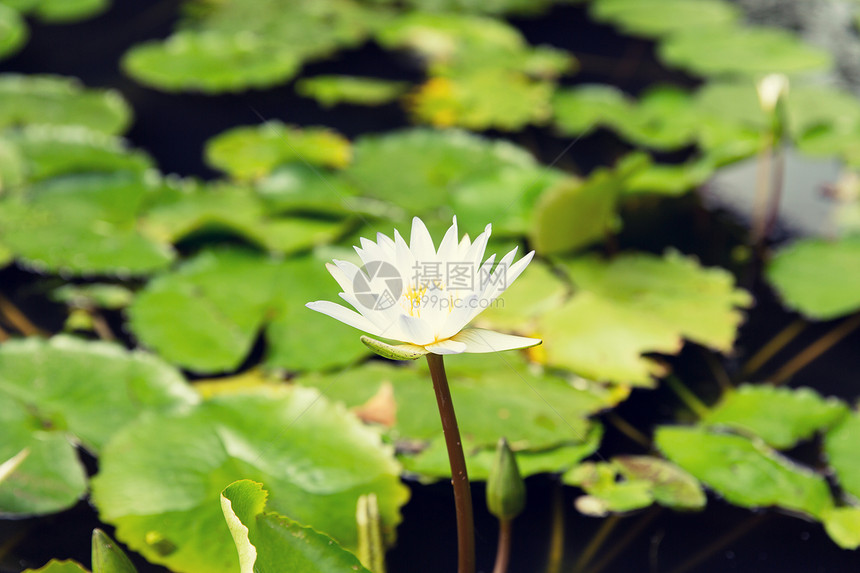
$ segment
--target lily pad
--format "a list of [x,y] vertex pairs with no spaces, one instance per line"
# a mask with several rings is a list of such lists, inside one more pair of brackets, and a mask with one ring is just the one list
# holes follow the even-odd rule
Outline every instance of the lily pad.
[[860,439],[860,416],[855,412],[845,418],[842,422],[827,433],[825,441],[825,450],[830,464],[834,470],[844,491],[853,497],[856,503],[860,503],[860,455],[858,455],[857,444]]
[[754,75],[783,72],[788,73],[828,70],[831,66],[832,60],[828,52],[803,43],[798,36],[785,30],[770,28],[758,28],[735,26],[724,26],[707,28],[696,28],[670,35],[661,42],[658,49],[659,56],[666,63],[704,76],[721,75]]
[[573,88],[559,89],[554,96],[553,103],[556,123],[563,133],[570,135],[584,135],[601,126],[608,126],[613,124],[614,118],[630,116],[633,103],[625,94],[616,88],[602,84],[585,84]]
[[250,32],[199,32],[188,30],[171,35],[165,42],[153,41],[133,47],[123,58],[122,65],[127,73],[142,83],[168,91],[200,91],[206,93],[218,93],[228,91],[240,91],[250,88],[265,88],[285,82],[295,76],[300,69],[301,61],[297,56],[279,48],[273,41],[262,39]]
[[[560,377],[530,373],[520,359],[494,356],[488,359],[459,356],[448,365],[452,396],[457,408],[463,442],[474,455],[483,452],[472,461],[480,475],[489,468],[496,441],[503,435],[519,453],[536,452],[563,446],[575,446],[593,442],[594,437],[589,438],[590,423],[587,416],[615,404],[626,396],[581,379],[570,382]],[[432,476],[449,475],[443,449],[440,421],[426,367],[394,367],[377,363],[370,363],[360,367],[332,374],[300,377],[297,383],[321,389],[333,399],[342,401],[348,406],[359,410],[388,386],[392,395],[388,405],[394,423],[388,428],[388,437],[409,450],[428,448],[407,465],[411,471],[430,471]],[[578,449],[522,461],[521,471],[528,472],[530,467],[543,468],[547,463],[558,464],[560,458],[572,460]],[[593,450],[584,447],[583,457]]]
[[148,185],[139,176],[127,173],[66,176],[44,181],[26,188],[26,192],[3,198],[0,213],[0,239],[23,263],[41,270],[61,271],[79,274],[145,274],[167,266],[174,256],[168,245],[148,240],[135,229],[137,209],[149,191]]
[[92,283],[82,285],[66,284],[51,293],[54,300],[65,303],[72,307],[88,309],[97,308],[117,310],[127,307],[133,301],[134,293],[126,287],[117,284],[99,283]]
[[611,512],[625,512],[647,507],[656,502],[664,506],[682,510],[701,509],[706,505],[706,498],[698,481],[673,463],[651,456],[618,456],[607,462],[587,462],[569,470],[561,477],[564,484],[581,486],[587,494],[576,501],[576,506],[581,512],[589,515],[604,516]]
[[399,509],[408,497],[408,491],[399,481],[399,465],[394,461],[391,449],[383,446],[377,433],[315,391],[298,387],[261,391],[253,395],[217,396],[185,414],[153,416],[129,426],[113,439],[101,455],[99,474],[92,480],[93,499],[103,520],[116,526],[116,536],[147,559],[181,573],[231,573],[239,569],[239,561],[218,501],[222,490],[237,479],[250,479],[266,483],[270,492],[269,507],[334,538],[349,550],[358,545],[354,510],[361,494],[376,493],[387,535],[391,536],[400,519]]
[[199,186],[168,201],[167,200],[148,209],[140,222],[141,231],[147,236],[162,242],[176,243],[199,234],[210,232],[234,234],[251,245],[274,252],[291,253],[303,250],[332,241],[343,229],[343,222],[301,217],[278,217],[270,215],[266,202],[248,187],[219,184]]
[[634,174],[647,163],[636,156],[623,161],[615,170],[600,168],[596,170],[584,181],[569,179],[561,181],[542,195],[539,199],[533,214],[530,232],[531,242],[538,253],[545,255],[570,252],[602,240],[619,229],[621,223],[617,213],[617,200],[624,188],[627,178]]
[[816,320],[830,320],[860,310],[860,268],[856,263],[860,254],[860,237],[848,236],[835,241],[816,239],[800,240],[776,253],[767,266],[766,276],[777,291],[786,306]]
[[268,494],[261,484],[248,480],[240,480],[228,486],[221,494],[221,503],[225,518],[237,548],[242,570],[263,573],[274,573],[286,570],[307,573],[368,572],[353,554],[343,549],[328,536],[277,513],[265,510]]
[[477,319],[482,324],[501,329],[515,330],[530,334],[535,334],[535,320],[541,315],[559,308],[568,297],[570,288],[553,269],[539,261],[533,261],[513,285],[500,296],[501,305],[491,306],[481,313]]
[[17,52],[26,42],[29,36],[28,29],[24,20],[18,11],[0,3],[0,59],[7,57]]
[[836,507],[824,513],[823,523],[828,534],[835,543],[844,549],[857,549],[860,545],[860,507]]
[[506,131],[518,131],[530,124],[542,124],[552,115],[551,98],[555,85],[549,81],[536,80],[519,71],[493,68],[458,75],[434,77],[408,95],[407,104],[413,119],[418,123],[425,123],[440,127],[458,126],[478,131],[494,128]]
[[77,21],[95,16],[106,10],[111,5],[111,0],[39,0],[33,9],[31,13],[44,22],[53,23],[64,23]]
[[740,11],[734,4],[721,0],[634,0],[596,0],[590,4],[590,13],[595,20],[616,25],[622,31],[629,34],[651,37],[659,37],[673,33],[732,24],[738,20]]
[[293,128],[276,121],[270,121],[257,126],[233,128],[209,140],[206,144],[205,154],[207,163],[239,180],[259,179],[269,174],[277,167],[292,162],[301,162],[316,166],[345,167],[351,159],[350,142],[335,132],[326,128]]
[[38,569],[26,569],[23,573],[88,573],[88,571],[80,564],[72,560],[61,560],[53,559]]
[[647,386],[653,386],[652,376],[663,372],[657,363],[641,355],[648,352],[679,353],[685,339],[725,352],[730,351],[743,315],[739,309],[750,305],[752,299],[748,293],[735,288],[732,276],[722,269],[701,267],[696,260],[670,251],[663,258],[642,254],[623,254],[606,263],[593,255],[567,261],[565,266],[577,289],[573,297],[559,309],[541,316],[538,321],[538,332],[544,340],[545,361],[549,364],[566,368],[592,379]]
[[355,158],[353,163],[343,174],[358,189],[368,196],[392,202],[414,215],[448,203],[454,189],[467,180],[494,174],[505,168],[534,168],[538,165],[528,152],[507,142],[490,140],[458,130],[411,129],[380,135],[367,135],[358,139],[354,146]]
[[255,188],[270,212],[277,213],[310,212],[314,213],[344,215],[363,211],[360,199],[355,198],[357,191],[352,185],[346,182],[340,173],[316,168],[297,161],[277,167],[266,178],[256,181]]
[[119,134],[127,129],[131,121],[132,110],[119,93],[113,90],[102,90],[85,88],[76,79],[57,76],[5,74],[0,76],[0,127],[15,125],[40,124],[67,126],[81,126],[108,134]]
[[176,410],[194,404],[198,397],[177,372],[156,358],[139,352],[130,353],[113,344],[86,341],[58,335],[48,342],[33,338],[6,342],[0,348],[0,393],[3,397],[0,415],[4,440],[0,447],[0,459],[6,459],[27,447],[31,453],[0,486],[0,513],[23,516],[50,513],[71,507],[86,491],[86,474],[74,448],[78,444],[97,454],[116,431],[145,412]]
[[296,92],[303,96],[313,98],[326,107],[342,104],[367,105],[371,106],[385,104],[393,101],[400,97],[406,91],[408,84],[404,82],[356,76],[327,75],[329,76],[316,76],[299,80],[296,84]]
[[323,316],[320,321],[303,305],[318,295],[319,285],[330,279],[322,260],[311,256],[282,263],[258,253],[236,249],[205,250],[173,272],[157,277],[141,291],[128,311],[131,328],[142,343],[155,349],[169,361],[198,372],[218,372],[234,370],[242,364],[264,325],[270,321],[267,336],[271,345],[267,361],[270,366],[294,370],[321,369],[347,365],[367,353],[354,330],[344,325],[333,324]]
[[752,508],[775,506],[803,513],[819,519],[834,505],[826,480],[821,476],[807,469],[790,462],[765,446],[741,436],[715,433],[701,428],[663,426],[655,433],[655,443],[668,458],[735,505]]
[[818,430],[825,430],[839,421],[848,411],[847,405],[836,399],[824,399],[813,390],[806,388],[792,389],[758,385],[744,385],[725,394],[719,404],[709,411],[703,422],[710,426],[728,428],[763,439],[769,445],[778,449],[787,449],[794,446],[799,440],[808,439]]
[[715,161],[709,157],[705,156],[682,164],[650,163],[645,167],[630,175],[625,184],[625,194],[654,194],[670,196],[678,196],[699,187],[709,180],[716,170]]

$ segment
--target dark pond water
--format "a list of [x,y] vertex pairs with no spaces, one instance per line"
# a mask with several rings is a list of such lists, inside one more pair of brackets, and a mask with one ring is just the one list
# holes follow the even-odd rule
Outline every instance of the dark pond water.
[[[347,106],[327,109],[294,95],[290,87],[228,96],[168,95],[139,86],[119,73],[118,56],[134,43],[169,34],[179,10],[177,1],[115,0],[116,7],[102,17],[83,23],[64,26],[33,25],[31,42],[19,56],[0,64],[2,71],[75,75],[91,86],[119,88],[136,110],[136,123],[128,135],[133,145],[151,152],[164,172],[213,177],[201,161],[204,140],[232,126],[257,123],[261,117],[301,125],[328,125],[349,136],[406,126],[406,118],[397,105],[371,109]],[[589,571],[675,573],[698,571],[840,573],[860,570],[858,554],[837,549],[818,524],[770,512],[757,514],[711,499],[706,511],[694,515],[652,510],[621,518],[592,559]],[[648,42],[620,38],[609,28],[590,23],[580,7],[564,7],[541,18],[515,21],[531,42],[556,45],[574,52],[582,61],[583,71],[566,82],[609,82],[635,94],[650,83],[665,81],[693,87],[695,79],[663,69],[653,57],[653,48]],[[728,214],[707,209],[698,197],[670,200],[641,200],[618,240],[621,246],[660,252],[668,245],[698,255],[705,264],[733,265],[725,256],[740,241],[741,231]],[[574,570],[575,561],[605,521],[580,516],[572,507],[577,491],[560,488],[552,476],[537,476],[528,480],[529,509],[516,522],[511,573],[544,572],[552,534],[555,507],[564,517],[565,572]],[[413,500],[405,507],[398,545],[389,555],[390,573],[434,573],[453,571],[456,553],[452,494],[447,483],[413,487]],[[15,572],[26,566],[40,566],[50,557],[73,558],[88,564],[90,531],[99,524],[92,508],[83,501],[70,511],[38,519],[0,523],[0,571]],[[793,385],[812,385],[824,393],[853,399],[858,389],[839,386],[848,373],[860,372],[860,335],[854,335],[796,376]],[[310,66],[306,74],[339,73],[417,79],[422,75],[411,63],[371,46],[342,54],[335,60]],[[786,314],[762,285],[752,285],[758,301],[755,316],[741,331],[738,356],[720,360],[730,373],[736,371],[741,360],[794,318]],[[29,274],[14,268],[1,272],[5,291],[45,329],[59,330],[62,320],[59,308],[46,307]],[[667,391],[636,391],[617,413],[640,429],[676,419],[678,403]],[[559,164],[586,171],[599,164],[608,164],[630,148],[607,133],[600,131],[578,142]],[[670,362],[685,380],[702,381],[694,390],[706,398],[718,392],[701,348],[689,346]],[[495,521],[483,510],[483,487],[475,486],[479,564],[483,571],[491,570],[497,534]],[[513,138],[537,151],[545,162],[552,162],[570,142],[531,128]],[[642,448],[608,425],[602,454],[643,453]],[[833,326],[825,324],[811,327],[771,362],[777,366]],[[140,572],[164,570],[138,560]],[[809,456],[815,447],[809,446],[794,452],[801,458]]]

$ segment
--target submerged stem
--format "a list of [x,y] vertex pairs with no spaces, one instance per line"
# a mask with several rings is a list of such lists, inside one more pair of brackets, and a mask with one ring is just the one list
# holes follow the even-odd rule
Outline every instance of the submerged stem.
[[836,327],[807,347],[779,369],[776,373],[769,377],[769,381],[775,385],[779,385],[824,353],[860,326],[860,313],[845,320]]
[[442,423],[452,476],[452,483],[454,491],[458,538],[458,573],[475,573],[474,527],[471,494],[463,449],[442,356],[430,353],[427,358]]
[[709,408],[688,388],[674,375],[670,375],[665,378],[667,384],[680,399],[694,414],[700,418],[706,417],[709,412]]

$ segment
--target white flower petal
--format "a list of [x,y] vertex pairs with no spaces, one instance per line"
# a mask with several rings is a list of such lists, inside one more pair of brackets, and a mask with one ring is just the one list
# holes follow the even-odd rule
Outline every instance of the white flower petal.
[[416,317],[404,315],[400,315],[399,326],[403,334],[403,338],[398,340],[422,346],[432,343],[435,339],[433,331],[428,322]]
[[341,268],[332,263],[327,263],[326,267],[329,272],[336,281],[343,291],[351,293],[353,289],[352,281]]
[[319,312],[360,330],[378,336],[383,336],[380,331],[370,320],[358,313],[350,309],[329,301],[317,301],[307,303],[305,306],[310,309]]
[[455,215],[451,226],[447,231],[440,243],[437,255],[439,261],[455,261],[457,255],[458,241],[458,228],[456,216]]
[[410,248],[416,260],[420,263],[428,263],[436,260],[436,252],[432,238],[424,222],[418,217],[414,217],[412,223],[412,228],[410,238]]
[[489,330],[476,328],[469,328],[463,330],[451,338],[452,341],[462,342],[466,347],[464,352],[469,353],[487,353],[526,348],[541,344],[542,340],[533,338],[511,335]]
[[467,347],[465,343],[449,339],[448,340],[444,340],[430,344],[424,346],[425,350],[435,354],[443,355],[446,354],[457,354],[465,352]]

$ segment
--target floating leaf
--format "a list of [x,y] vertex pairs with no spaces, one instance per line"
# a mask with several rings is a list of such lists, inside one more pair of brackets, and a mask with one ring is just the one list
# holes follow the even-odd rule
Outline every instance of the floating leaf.
[[26,569],[23,573],[88,573],[88,571],[80,564],[72,560],[59,560],[53,559],[44,566],[38,569]]
[[163,42],[153,41],[136,46],[125,54],[122,63],[126,72],[142,83],[168,91],[180,91],[187,90],[211,93],[269,87],[289,80],[298,72],[301,62],[297,56],[277,47],[273,42],[262,39],[250,32],[197,32],[188,30],[176,33]]
[[126,287],[117,284],[95,283],[80,285],[66,284],[52,292],[52,298],[57,301],[65,303],[72,307],[88,309],[99,308],[117,310],[127,307],[133,301],[134,293]]
[[5,74],[0,76],[0,127],[15,125],[42,124],[64,126],[81,126],[108,134],[119,134],[127,129],[131,121],[131,109],[119,93],[113,90],[100,90],[84,88],[76,79],[57,76]]
[[80,274],[144,274],[167,266],[173,258],[173,252],[167,245],[150,241],[135,230],[137,210],[149,190],[148,185],[136,175],[124,173],[68,176],[41,182],[27,188],[26,193],[5,197],[0,204],[0,240],[26,264],[42,270],[58,270]]
[[300,95],[317,100],[322,106],[329,107],[343,103],[358,105],[379,105],[388,103],[397,99],[406,91],[408,84],[403,82],[356,76],[327,75],[301,79],[296,84],[296,90]]
[[494,142],[462,131],[453,130],[439,131],[427,129],[412,129],[380,135],[367,135],[358,139],[354,144],[355,160],[344,174],[365,195],[389,201],[404,208],[411,214],[421,213],[431,208],[447,204],[454,189],[467,180],[494,174],[505,168],[534,168],[537,164],[531,155],[514,145],[501,141]]
[[[603,433],[603,427],[596,423],[591,426],[583,442],[561,445],[547,450],[520,450],[516,452],[519,469],[522,476],[526,477],[537,474],[563,472],[598,450]],[[438,437],[419,453],[412,455],[402,455],[400,459],[407,473],[416,474],[426,483],[451,477],[450,464],[444,438]],[[473,481],[487,481],[494,459],[494,450],[490,447],[476,447],[470,442],[463,442],[466,453],[466,460],[469,478]]]
[[140,224],[143,233],[158,241],[176,243],[197,234],[204,234],[208,231],[234,234],[252,245],[275,252],[292,253],[332,241],[343,230],[343,223],[339,221],[318,220],[309,218],[271,216],[265,202],[251,188],[229,185],[215,184],[195,188],[174,198],[153,206],[147,211]]
[[844,418],[842,422],[827,433],[825,441],[825,450],[830,464],[835,471],[841,485],[845,492],[854,497],[855,501],[860,501],[860,456],[856,445],[860,442],[860,416],[856,412]]
[[76,21],[92,17],[104,11],[110,6],[111,0],[39,0],[32,12],[42,21],[50,23],[64,23]]
[[847,412],[847,405],[836,399],[824,399],[809,388],[792,389],[758,385],[743,385],[735,390],[725,393],[720,403],[710,410],[702,422],[710,426],[725,427],[761,438],[768,444],[777,449],[788,449],[801,440],[810,438],[816,431],[829,428],[841,419]]
[[823,477],[805,468],[793,464],[766,447],[740,436],[714,433],[696,427],[658,427],[654,442],[667,457],[735,505],[753,508],[775,506],[804,513],[819,518],[833,506],[827,482]]
[[242,571],[253,571],[261,573],[274,573],[286,570],[307,573],[368,572],[354,555],[341,548],[328,536],[275,512],[265,511],[268,494],[261,484],[248,480],[240,480],[229,485],[221,494],[221,506],[238,552]]
[[408,498],[408,490],[399,482],[399,468],[389,448],[383,446],[377,434],[315,391],[302,388],[285,388],[278,390],[262,390],[253,395],[227,395],[213,398],[188,413],[150,417],[126,428],[111,441],[100,457],[100,473],[92,480],[93,499],[103,520],[116,526],[116,536],[151,561],[182,573],[226,573],[238,570],[238,558],[218,502],[222,489],[239,478],[265,482],[270,492],[269,507],[276,512],[288,512],[297,520],[331,536],[349,550],[356,547],[355,505],[361,494],[376,493],[386,531],[391,536],[399,520],[399,508]]
[[611,125],[615,117],[628,117],[633,103],[618,89],[607,85],[599,84],[586,84],[571,88],[558,90],[554,96],[553,103],[556,122],[564,133],[570,135],[585,135],[598,127]]
[[157,277],[140,292],[128,312],[131,327],[141,342],[155,349],[169,361],[198,372],[234,371],[244,361],[265,322],[272,320],[267,335],[271,344],[268,364],[294,370],[331,368],[348,364],[367,353],[353,329],[332,324],[324,319],[319,321],[304,305],[318,294],[319,285],[330,278],[321,259],[310,257],[281,263],[257,253],[235,249],[205,250],[173,272]]
[[608,235],[618,230],[620,223],[616,208],[617,200],[623,189],[627,178],[645,165],[644,158],[632,157],[621,163],[615,170],[597,169],[584,181],[569,179],[561,181],[542,195],[536,205],[532,219],[530,237],[536,251],[545,255],[569,252],[603,239]]
[[206,162],[213,167],[219,169],[240,180],[258,179],[269,174],[278,166],[296,161],[318,166],[343,167],[348,164],[351,154],[349,142],[340,135],[326,128],[293,128],[276,121],[270,121],[254,127],[237,127],[222,133],[206,142]]
[[[461,432],[471,458],[484,450],[490,455],[481,454],[473,460],[478,475],[484,475],[491,464],[496,442],[500,436],[506,436],[514,449],[523,454],[555,447],[590,444],[588,415],[617,403],[623,396],[581,379],[570,382],[558,377],[532,374],[515,357],[486,359],[458,356],[459,365],[449,364],[452,396],[459,414]],[[390,384],[396,409],[396,424],[388,430],[389,437],[411,450],[416,444],[431,443],[428,449],[406,465],[412,471],[428,472],[432,477],[450,475],[442,441],[441,430],[432,389],[425,367],[396,367],[375,363],[370,363],[357,368],[332,374],[300,377],[298,383],[324,390],[327,395],[353,408],[361,406],[377,394],[382,386]],[[583,457],[594,450],[590,446],[522,462],[523,473],[547,463],[558,463],[559,458],[570,460],[577,451],[584,450]]]
[[480,314],[477,320],[498,329],[523,330],[529,333],[534,333],[534,320],[542,314],[553,311],[562,305],[568,295],[569,288],[553,270],[539,261],[533,261],[513,285],[506,289],[499,299],[501,301],[498,306],[492,305]]
[[626,512],[647,507],[656,502],[661,505],[678,509],[700,509],[706,505],[706,497],[697,480],[677,466],[664,460],[650,456],[618,456],[607,462],[586,462],[566,472],[562,477],[564,484],[581,486],[588,495],[576,499],[576,508],[586,515],[604,516],[611,512]]
[[283,165],[273,170],[267,177],[256,182],[255,188],[270,212],[282,213],[303,212],[314,212],[326,214],[348,214],[362,211],[360,201],[354,197],[356,191],[354,187],[345,181],[340,173],[315,168],[300,162]]
[[27,41],[29,34],[26,24],[18,11],[0,3],[0,59],[10,56],[19,50]]
[[699,28],[670,35],[660,43],[658,50],[660,58],[668,64],[706,76],[710,75],[788,73],[828,69],[832,63],[830,55],[824,50],[805,44],[794,34],[785,30],[771,28],[725,27]]
[[116,431],[146,411],[165,411],[193,404],[198,398],[178,373],[156,358],[140,353],[129,353],[112,344],[85,341],[58,335],[48,342],[33,338],[6,342],[0,348],[0,394],[3,398],[0,419],[4,440],[0,447],[0,459],[5,459],[27,447],[31,453],[0,487],[0,513],[22,515],[51,513],[71,506],[84,494],[86,487],[84,469],[77,457],[74,445],[79,444],[96,453]]
[[625,33],[650,37],[658,37],[677,32],[682,32],[717,26],[732,24],[738,20],[740,10],[734,4],[721,0],[624,0],[596,0],[589,5],[590,13],[595,20],[616,25]]
[[707,157],[692,160],[682,164],[650,163],[645,167],[630,175],[625,184],[625,194],[650,193],[671,196],[679,196],[702,185],[709,180],[716,170],[715,161]]
[[507,131],[518,131],[530,124],[542,124],[552,115],[551,98],[555,86],[552,82],[535,80],[521,72],[494,68],[448,77],[433,77],[409,95],[408,106],[414,121],[441,127],[459,126],[478,131],[494,128]]
[[856,507],[835,507],[825,512],[823,516],[823,523],[828,534],[842,549],[857,549],[860,545],[860,508]]
[[578,291],[563,307],[540,317],[538,332],[543,338],[547,364],[568,368],[591,379],[652,386],[652,377],[662,372],[656,362],[641,355],[647,352],[678,353],[685,339],[726,352],[730,350],[743,315],[738,309],[749,305],[752,299],[746,292],[734,288],[732,275],[722,269],[702,267],[693,259],[669,251],[663,258],[642,254],[623,254],[606,263],[593,255],[567,261],[566,267]]
[[766,270],[767,278],[777,291],[786,306],[816,320],[828,320],[846,315],[860,309],[860,268],[856,263],[860,254],[860,237],[848,236],[835,241],[816,239],[800,240],[781,250],[772,258]]

